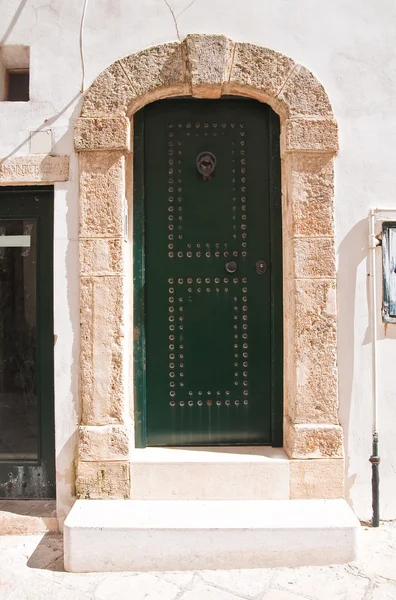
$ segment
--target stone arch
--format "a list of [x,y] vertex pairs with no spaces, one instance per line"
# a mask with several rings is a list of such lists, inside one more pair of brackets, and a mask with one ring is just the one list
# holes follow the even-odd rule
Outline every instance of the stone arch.
[[[156,46],[117,61],[99,75],[87,92],[75,130],[75,150],[79,152],[80,182],[81,351],[80,362],[80,386],[82,417],[79,433],[78,494],[83,497],[128,497],[130,493],[129,458],[131,438],[129,371],[128,253],[124,233],[125,196],[132,200],[127,173],[131,172],[131,117],[138,109],[155,100],[175,96],[218,98],[226,94],[247,96],[269,104],[281,117],[281,133],[284,273],[284,407],[284,447],[291,461],[291,497],[339,497],[343,495],[343,437],[337,414],[338,404],[336,350],[336,311],[335,288],[336,278],[333,211],[333,158],[338,148],[338,132],[328,97],[323,87],[311,72],[280,53],[248,43],[236,43],[221,35],[188,35],[184,41]],[[334,483],[329,493],[329,479]]]

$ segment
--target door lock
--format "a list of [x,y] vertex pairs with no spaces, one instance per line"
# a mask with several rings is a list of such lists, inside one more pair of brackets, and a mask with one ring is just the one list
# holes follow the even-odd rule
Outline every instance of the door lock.
[[256,262],[256,272],[261,275],[266,273],[266,272],[268,268],[267,264],[263,259],[262,261],[261,259]]
[[237,271],[238,267],[237,263],[234,261],[230,261],[225,264],[225,270],[229,273],[233,273]]

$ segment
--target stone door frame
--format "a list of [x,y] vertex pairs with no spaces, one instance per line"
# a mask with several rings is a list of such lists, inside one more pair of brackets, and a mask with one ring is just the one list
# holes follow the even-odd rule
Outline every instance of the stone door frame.
[[125,228],[127,206],[132,214],[132,149],[131,118],[135,112],[152,101],[175,96],[191,96],[199,98],[219,98],[223,95],[245,96],[269,104],[281,118],[281,145],[284,306],[284,448],[291,461],[291,497],[339,497],[343,495],[343,433],[338,420],[336,280],[334,225],[334,157],[338,149],[338,130],[326,92],[312,73],[286,56],[265,48],[245,43],[236,43],[221,35],[188,35],[185,40],[153,47],[115,62],[98,77],[86,93],[80,117],[75,126],[75,149],[79,154],[80,184],[80,295],[81,324],[80,379],[81,420],[79,431],[79,457],[77,471],[77,493],[81,498],[130,497],[130,453],[134,446],[133,435],[132,337],[140,334],[132,325],[132,259],[133,224],[129,216],[129,234]]

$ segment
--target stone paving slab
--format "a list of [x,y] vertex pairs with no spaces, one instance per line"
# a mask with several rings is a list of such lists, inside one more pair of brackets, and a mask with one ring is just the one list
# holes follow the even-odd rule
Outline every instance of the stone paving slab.
[[61,535],[0,536],[0,600],[209,600],[396,600],[396,522],[382,523],[380,529],[361,528],[361,552],[358,560],[348,565],[334,565],[326,567],[312,567],[219,571],[197,571],[141,573],[110,573],[78,574],[66,573],[63,569],[63,541]]

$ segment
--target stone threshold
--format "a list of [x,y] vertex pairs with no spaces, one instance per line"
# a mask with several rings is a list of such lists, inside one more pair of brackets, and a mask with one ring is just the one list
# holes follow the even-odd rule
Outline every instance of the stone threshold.
[[59,528],[56,512],[56,504],[55,500],[0,500],[0,535],[32,535],[50,533],[59,533]]
[[176,448],[154,447],[133,450],[131,456],[131,497],[136,500],[263,500],[290,499],[289,459],[283,449],[264,446],[240,446],[224,447],[216,446],[214,447],[180,447]]
[[345,500],[193,501],[77,500],[64,523],[65,569],[72,572],[127,571],[162,571],[206,569],[233,569],[335,564],[349,562],[356,558],[359,522]]

